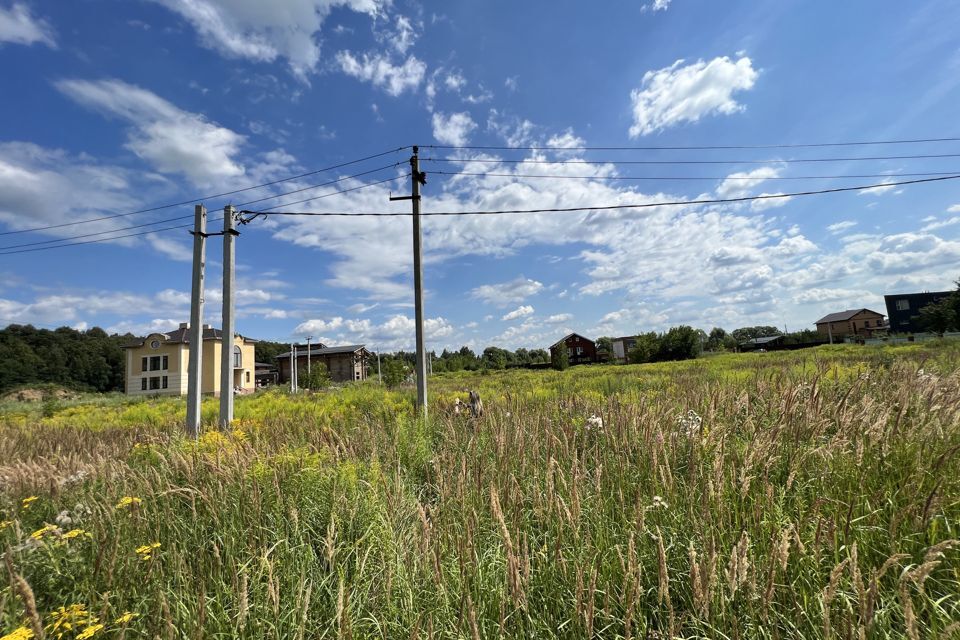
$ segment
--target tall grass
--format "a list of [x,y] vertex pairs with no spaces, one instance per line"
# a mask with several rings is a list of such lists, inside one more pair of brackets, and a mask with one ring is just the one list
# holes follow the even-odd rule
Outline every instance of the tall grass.
[[[823,348],[804,352],[721,356],[683,363],[436,376],[430,421],[415,419],[412,393],[363,385],[293,398],[277,391],[237,400],[238,429],[228,434],[209,431],[196,443],[180,437],[181,400],[75,403],[47,416],[35,409],[10,406],[0,426],[0,498],[9,582],[0,594],[0,619],[5,629],[50,627],[52,611],[78,604],[99,621],[98,637],[439,638],[903,638],[950,637],[960,631],[960,373],[960,345],[944,344],[895,348]],[[477,421],[453,413],[453,399],[467,388],[481,390],[487,414]],[[62,637],[74,638],[94,626],[87,620]],[[212,422],[217,407],[210,401],[203,413]],[[47,522],[55,526],[31,540]],[[125,611],[140,615],[118,623]]]

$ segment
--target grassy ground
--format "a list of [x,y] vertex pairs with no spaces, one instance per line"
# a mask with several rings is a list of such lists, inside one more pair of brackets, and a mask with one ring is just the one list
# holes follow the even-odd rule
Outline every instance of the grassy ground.
[[[727,355],[671,364],[440,375],[431,379],[431,421],[415,420],[410,390],[386,391],[373,384],[293,397],[275,391],[237,400],[235,431],[209,431],[197,443],[182,438],[183,401],[93,397],[43,405],[7,402],[0,409],[0,544],[6,547],[7,583],[0,593],[0,630],[47,637],[444,638],[829,638],[928,638],[960,635],[960,343],[894,347],[827,347],[791,353]],[[483,395],[487,415],[476,422],[453,412],[453,400],[476,388]],[[203,414],[212,422],[217,404],[207,401]]]

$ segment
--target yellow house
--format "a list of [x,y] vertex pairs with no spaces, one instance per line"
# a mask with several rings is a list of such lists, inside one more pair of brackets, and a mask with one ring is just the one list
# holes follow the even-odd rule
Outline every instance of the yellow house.
[[[189,352],[189,323],[181,323],[178,329],[165,333],[154,333],[134,343],[125,346],[126,356],[125,392],[130,395],[187,395]],[[203,347],[202,356],[201,393],[219,396],[220,384],[222,331],[204,324],[202,334]],[[234,387],[246,391],[253,391],[255,387],[254,341],[235,334],[233,350]]]

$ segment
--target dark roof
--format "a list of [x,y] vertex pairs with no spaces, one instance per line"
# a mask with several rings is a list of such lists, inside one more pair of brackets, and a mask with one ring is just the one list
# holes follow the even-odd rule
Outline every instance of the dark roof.
[[861,308],[859,309],[853,309],[829,314],[816,321],[815,324],[834,322],[846,321],[858,314],[865,311],[882,317],[884,315],[865,308]]
[[[311,348],[309,353],[311,357],[316,356],[321,356],[354,353],[360,350],[365,350],[365,345],[349,345],[334,347]],[[288,351],[275,356],[275,359],[290,358],[292,352]],[[297,349],[297,357],[303,356],[307,355],[307,349]]]
[[574,337],[579,337],[588,342],[595,344],[593,340],[591,340],[580,334],[575,333],[571,333],[561,339],[550,346],[551,349],[562,343],[565,343],[569,338]]
[[777,335],[775,336],[771,336],[754,338],[740,343],[741,344],[753,344],[757,345],[766,344],[776,341],[785,337],[781,335]]
[[[166,337],[164,344],[189,344],[190,332],[189,328],[179,327],[179,328],[169,332],[157,334],[155,333],[148,335],[161,335]],[[222,340],[222,330],[211,327],[204,326],[202,333],[202,340]],[[123,348],[136,348],[144,345],[148,336],[130,344],[123,345]],[[257,341],[241,336],[246,343],[254,343]]]

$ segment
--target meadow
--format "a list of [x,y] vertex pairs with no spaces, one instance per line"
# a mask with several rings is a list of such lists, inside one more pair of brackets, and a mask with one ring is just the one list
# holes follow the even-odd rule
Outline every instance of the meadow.
[[[960,342],[890,347],[835,346],[787,353],[723,355],[676,363],[575,367],[563,372],[518,370],[432,376],[430,420],[417,419],[411,389],[388,390],[372,382],[293,396],[279,389],[237,399],[235,424],[227,433],[215,430],[216,400],[205,401],[206,430],[197,442],[183,437],[184,401],[97,396],[43,403],[0,404],[0,540],[6,561],[0,594],[0,636],[7,638],[916,638],[960,638]],[[454,401],[469,389],[480,391],[487,411],[478,420],[454,412]]]

